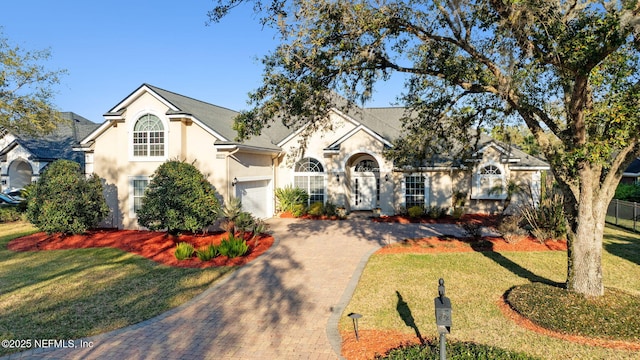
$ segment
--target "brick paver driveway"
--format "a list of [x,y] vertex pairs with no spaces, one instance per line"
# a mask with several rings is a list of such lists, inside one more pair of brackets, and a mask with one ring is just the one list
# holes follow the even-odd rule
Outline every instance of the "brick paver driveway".
[[267,253],[189,302],[156,318],[119,330],[85,339],[94,345],[90,348],[79,349],[33,350],[12,357],[67,359],[79,358],[120,359],[339,359],[340,339],[337,329],[337,324],[356,284],[367,258],[383,244],[411,237],[458,232],[459,227],[436,228],[432,226],[411,224],[406,225],[373,223],[368,219],[357,218],[344,221],[321,221],[278,219],[269,220],[277,243]]

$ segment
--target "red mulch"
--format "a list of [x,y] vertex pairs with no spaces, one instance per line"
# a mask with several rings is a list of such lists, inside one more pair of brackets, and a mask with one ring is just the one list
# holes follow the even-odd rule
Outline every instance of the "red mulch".
[[548,240],[543,243],[530,236],[523,236],[516,241],[508,242],[501,237],[484,237],[480,240],[476,240],[471,238],[458,238],[446,237],[432,237],[420,239],[407,239],[399,243],[386,246],[377,251],[378,254],[407,253],[432,253],[455,252],[492,251],[567,251],[567,244],[566,240]]
[[204,268],[218,266],[237,266],[246,264],[259,256],[271,247],[274,241],[273,237],[269,235],[260,235],[257,247],[253,241],[248,241],[249,249],[248,253],[244,256],[231,259],[225,256],[219,256],[207,262],[203,262],[196,257],[190,259],[179,261],[174,256],[175,245],[179,242],[187,242],[192,244],[196,249],[211,244],[219,244],[227,235],[223,232],[204,234],[187,234],[176,237],[161,232],[127,230],[102,229],[93,230],[81,235],[72,235],[37,233],[12,240],[8,245],[8,249],[14,251],[29,251],[108,247],[120,249],[124,251],[140,255],[161,264],[179,267]]
[[348,360],[367,360],[374,359],[376,354],[384,355],[389,350],[404,344],[419,344],[420,341],[415,334],[408,334],[395,331],[369,330],[359,330],[359,339],[358,341],[352,328],[348,331],[341,331],[342,343],[341,355]]
[[462,217],[458,218],[448,215],[438,219],[433,219],[428,217],[414,218],[404,215],[383,216],[371,218],[374,222],[393,223],[400,223],[404,224],[413,223],[446,223],[450,224],[465,223],[472,223],[481,224],[484,226],[496,226],[499,219],[499,215],[481,214],[464,214]]

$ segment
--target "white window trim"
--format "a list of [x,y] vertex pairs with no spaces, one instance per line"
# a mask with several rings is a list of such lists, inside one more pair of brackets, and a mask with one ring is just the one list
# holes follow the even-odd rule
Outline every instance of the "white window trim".
[[[292,186],[296,186],[295,181],[296,176],[303,176],[307,177],[307,187],[306,191],[308,191],[308,178],[311,176],[323,176],[323,203],[327,203],[327,191],[328,177],[329,173],[327,171],[326,164],[325,164],[317,158],[308,156],[299,160],[295,163],[293,168],[291,182]],[[304,159],[312,159],[317,161],[323,168],[323,172],[299,172],[295,171],[296,168],[299,161]],[[307,194],[309,195],[308,206],[311,205],[311,194]]]
[[499,179],[501,185],[504,190],[506,187],[506,172],[504,166],[494,161],[490,161],[485,163],[479,164],[476,169],[472,176],[472,180],[471,199],[476,200],[504,200],[507,196],[506,192],[502,192],[501,194],[490,194],[482,192],[481,182],[481,178],[486,177],[491,177],[492,175],[481,174],[482,169],[487,168],[485,167],[493,166],[499,169],[501,175],[493,175],[493,178]]
[[[165,117],[165,116],[153,110],[146,109],[141,111],[140,111],[133,116],[128,128],[128,153],[130,161],[141,162],[164,162],[169,158],[168,154],[169,146],[168,147],[169,139],[169,123]],[[164,156],[135,156],[134,153],[133,139],[134,129],[137,122],[141,117],[148,114],[153,115],[160,119],[164,129]]]
[[430,182],[429,184],[430,176],[423,173],[404,173],[402,177],[401,186],[402,201],[401,202],[403,207],[408,211],[406,199],[407,197],[406,191],[407,187],[406,183],[407,177],[414,176],[423,176],[424,180],[424,203],[423,205],[425,208],[429,206],[430,202]]
[[128,198],[129,208],[129,217],[133,219],[137,219],[137,215],[134,209],[134,186],[133,184],[134,180],[147,180],[149,183],[151,180],[151,176],[129,176],[128,179],[128,188],[129,194]]

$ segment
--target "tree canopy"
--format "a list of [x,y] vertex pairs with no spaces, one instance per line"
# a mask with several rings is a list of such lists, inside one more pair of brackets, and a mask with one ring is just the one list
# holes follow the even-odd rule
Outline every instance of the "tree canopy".
[[[606,209],[624,169],[640,151],[640,118],[637,114],[640,94],[638,35],[640,25],[639,6],[636,1],[542,0],[507,1],[499,0],[432,1],[426,0],[388,1],[273,0],[251,2],[264,24],[279,29],[281,44],[264,59],[263,84],[250,94],[251,109],[237,117],[236,126],[240,138],[255,135],[276,118],[288,125],[320,124],[330,107],[340,106],[331,90],[354,102],[365,102],[373,96],[376,83],[386,80],[394,71],[409,75],[397,99],[408,109],[403,128],[405,135],[395,143],[397,149],[417,151],[421,159],[449,145],[446,139],[457,139],[472,145],[478,133],[469,130],[506,124],[525,124],[541,153],[550,163],[554,177],[562,190],[569,231],[568,288],[581,293],[596,296],[603,294],[601,259],[602,236]],[[211,21],[220,21],[228,11],[247,1],[241,0],[221,0],[209,14]]]
[[0,129],[16,133],[27,133],[33,135],[46,134],[54,130],[57,124],[63,121],[52,102],[54,92],[53,87],[60,82],[61,76],[65,74],[66,70],[47,70],[43,63],[51,58],[51,53],[49,49],[34,51],[25,50],[19,46],[10,44],[9,40],[3,36],[0,27]]

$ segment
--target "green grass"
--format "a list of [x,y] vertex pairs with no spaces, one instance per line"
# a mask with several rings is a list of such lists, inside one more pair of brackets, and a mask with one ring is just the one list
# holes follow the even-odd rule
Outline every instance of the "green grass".
[[[452,332],[448,339],[461,342],[473,342],[512,351],[522,351],[532,356],[545,359],[571,358],[590,359],[637,359],[637,352],[614,350],[578,344],[539,334],[522,328],[504,316],[498,307],[498,303],[506,291],[514,286],[538,282],[564,282],[566,278],[566,252],[524,252],[480,253],[411,254],[374,255],[370,259],[340,323],[340,330],[350,331],[352,324],[345,315],[352,312],[363,314],[359,324],[360,329],[390,330],[413,334],[417,331],[425,338],[437,337],[433,298],[437,296],[438,278],[445,278],[446,294],[451,300],[453,309],[453,321]],[[607,227],[605,237],[603,260],[605,286],[619,289],[634,295],[640,295],[640,235],[613,228]]]
[[[635,222],[631,219],[624,219],[621,218],[617,219],[617,226],[638,232],[640,232],[640,221],[635,221]],[[615,216],[608,216],[607,215],[606,220],[609,224],[616,225],[616,220]]]
[[[28,252],[15,252],[7,250],[7,244],[11,239],[35,232],[34,228],[24,223],[0,224],[0,339],[73,339],[98,334],[140,322],[158,315],[189,300],[209,287],[214,281],[234,269],[229,267],[201,269],[179,268],[160,265],[142,257],[114,249],[106,248]],[[8,349],[0,348],[0,355],[8,354]]]

